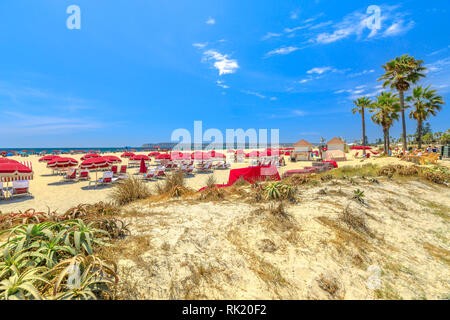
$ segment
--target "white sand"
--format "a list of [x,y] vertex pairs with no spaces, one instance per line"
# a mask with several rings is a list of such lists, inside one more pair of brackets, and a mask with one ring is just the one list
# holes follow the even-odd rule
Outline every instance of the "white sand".
[[[39,156],[34,156],[24,157],[16,156],[10,158],[19,161],[31,161],[33,165],[34,174],[34,179],[30,183],[30,191],[33,197],[20,197],[9,200],[0,200],[0,211],[3,213],[22,211],[32,208],[38,211],[56,210],[62,212],[81,203],[95,203],[101,201],[110,201],[109,196],[112,186],[108,186],[95,188],[88,188],[89,181],[73,182],[62,182],[63,176],[52,175],[52,171],[46,167],[46,163],[38,162]],[[384,165],[392,163],[411,164],[395,158],[386,158],[362,160],[354,159],[352,154],[347,154],[348,161],[339,163],[339,166],[350,165],[358,165],[364,163],[375,163],[379,165]],[[194,177],[187,177],[187,186],[197,190],[206,185],[206,180],[210,174],[196,173]],[[279,168],[280,175],[287,170],[300,169],[307,166],[312,166],[311,162],[304,161],[298,162],[290,162],[289,157],[285,157],[286,165]],[[228,183],[229,170],[214,170],[214,176],[216,179],[217,183]],[[232,163],[232,169],[250,166],[248,158],[245,163]],[[62,155],[80,160],[83,155]],[[139,168],[128,169],[128,174],[134,174],[138,172]],[[156,182],[147,182],[148,186],[152,188]],[[108,155],[115,155],[120,157],[120,153],[108,153]],[[91,179],[95,179],[95,173],[90,173]],[[127,164],[128,160],[123,158],[122,164]],[[445,165],[449,165],[449,162],[441,161],[439,162]],[[148,154],[148,152],[141,152],[135,154]]]

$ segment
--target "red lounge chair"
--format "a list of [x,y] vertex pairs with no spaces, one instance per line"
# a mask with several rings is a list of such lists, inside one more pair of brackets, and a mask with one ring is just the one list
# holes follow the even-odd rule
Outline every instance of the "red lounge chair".
[[70,173],[68,172],[64,178],[64,181],[72,181],[76,180],[77,172],[76,168],[75,170],[72,170],[72,173]]
[[116,175],[118,174],[118,167],[115,165],[111,167],[111,170],[115,176]]
[[96,181],[91,181],[90,180],[89,185],[94,184],[99,185],[112,184],[113,180],[113,174],[110,170],[109,172],[105,172],[103,173],[103,177],[99,179]]
[[14,181],[13,184],[11,196],[16,196],[31,195],[28,189],[29,189],[29,181]]
[[142,179],[147,180],[153,180],[151,179],[156,178],[156,172],[157,168],[149,169],[147,173],[143,175]]
[[78,179],[81,181],[82,180],[88,180],[90,179],[89,174],[89,173],[86,169],[85,171],[81,171]]
[[165,168],[163,167],[161,168],[157,168],[155,173],[155,177],[164,177],[165,175]]
[[126,174],[127,172],[127,165],[122,165],[120,169],[120,174]]

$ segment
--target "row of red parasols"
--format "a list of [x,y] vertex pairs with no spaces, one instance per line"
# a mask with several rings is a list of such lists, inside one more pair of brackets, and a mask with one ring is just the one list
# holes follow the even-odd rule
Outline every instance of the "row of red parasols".
[[33,177],[33,173],[32,169],[19,162],[15,160],[10,159],[0,158],[0,182],[8,182],[18,180],[31,180]]

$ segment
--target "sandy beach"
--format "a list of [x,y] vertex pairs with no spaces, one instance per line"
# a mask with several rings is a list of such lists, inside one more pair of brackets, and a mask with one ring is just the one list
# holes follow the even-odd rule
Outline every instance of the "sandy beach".
[[[64,212],[70,208],[82,204],[92,204],[101,201],[105,202],[110,201],[109,196],[112,186],[102,186],[95,188],[89,187],[89,181],[71,182],[64,182],[62,175],[53,175],[52,170],[46,167],[46,163],[38,161],[41,156],[35,155],[27,157],[14,156],[9,158],[19,161],[31,161],[33,166],[34,178],[30,182],[30,187],[31,197],[20,197],[12,199],[0,200],[0,212],[5,213],[23,211],[32,208],[38,211],[42,211],[47,212],[48,209],[59,212]],[[209,175],[213,174],[218,184],[226,184],[228,180],[230,169],[226,170],[216,170],[212,173],[195,173],[195,175],[186,177],[186,186],[197,190],[207,185],[206,181]],[[356,152],[352,151],[346,154],[347,161],[339,162],[338,166],[355,166],[368,163],[372,163],[381,166],[392,164],[412,165],[412,163],[400,160],[394,157],[372,158],[363,160],[353,158]],[[285,156],[285,160],[286,166],[282,166],[278,168],[280,175],[289,170],[299,169],[312,165],[312,161],[306,161],[290,162],[289,157]],[[241,168],[249,166],[251,161],[247,158],[245,163],[232,163],[231,169]],[[128,174],[138,176],[139,168],[128,168]],[[68,156],[77,160],[81,163],[82,154]],[[157,182],[155,181],[146,182],[152,191]],[[450,167],[450,161],[438,161],[440,165]],[[121,164],[127,164],[129,159],[123,158]],[[90,173],[91,180],[95,180],[95,173]],[[120,153],[108,153],[108,155],[115,155],[120,157]],[[148,152],[136,152],[136,154],[148,154]],[[152,159],[151,166],[156,165],[155,160]],[[98,178],[102,174],[98,173]],[[245,150],[246,153],[251,150]]]

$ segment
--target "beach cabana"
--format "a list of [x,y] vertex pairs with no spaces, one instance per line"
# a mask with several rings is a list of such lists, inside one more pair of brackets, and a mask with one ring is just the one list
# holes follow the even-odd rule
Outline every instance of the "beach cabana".
[[325,152],[325,161],[335,161],[333,162],[345,161],[347,160],[344,152],[340,150],[329,150]]
[[313,145],[307,141],[303,139],[294,144],[294,152],[295,160],[298,161],[310,161],[311,159],[311,153],[313,149]]
[[328,141],[327,145],[328,151],[332,151],[337,150],[344,152],[345,152],[345,143],[340,139],[336,137],[329,141]]

